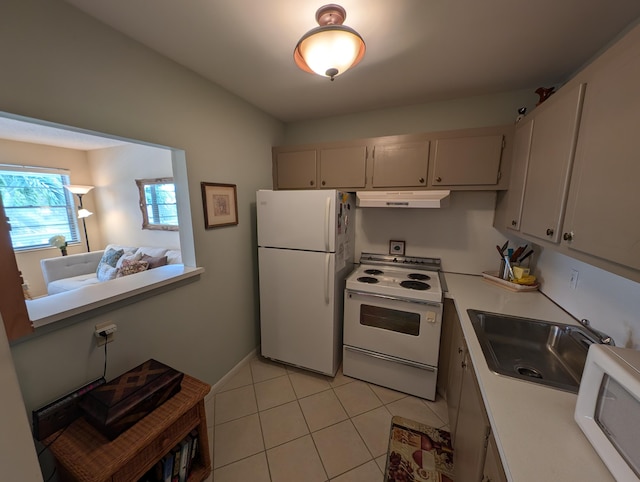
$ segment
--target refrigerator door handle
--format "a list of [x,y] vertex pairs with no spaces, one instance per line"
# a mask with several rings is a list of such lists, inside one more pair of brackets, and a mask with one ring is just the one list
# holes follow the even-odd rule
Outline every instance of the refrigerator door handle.
[[330,220],[331,197],[326,197],[325,214],[325,250],[330,252],[330,247],[329,238],[330,228],[329,224]]
[[331,260],[330,254],[326,254],[325,265],[325,304],[329,305],[330,299],[329,286],[330,258]]

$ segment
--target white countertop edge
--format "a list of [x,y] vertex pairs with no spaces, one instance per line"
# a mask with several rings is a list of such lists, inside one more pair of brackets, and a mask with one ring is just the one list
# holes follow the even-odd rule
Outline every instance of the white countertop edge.
[[172,264],[163,266],[132,275],[84,287],[76,290],[26,301],[27,311],[35,329],[97,308],[122,301],[137,295],[157,289],[202,274],[205,270],[200,267],[187,267],[181,264]]
[[549,480],[577,481],[582,480],[615,481],[612,476],[574,420],[574,412],[577,394],[567,392],[495,374],[489,370],[466,309],[472,309],[578,325],[572,317],[539,292],[513,292],[488,282],[477,276],[445,273],[449,291],[445,295],[454,301],[495,439],[508,480],[518,482]]

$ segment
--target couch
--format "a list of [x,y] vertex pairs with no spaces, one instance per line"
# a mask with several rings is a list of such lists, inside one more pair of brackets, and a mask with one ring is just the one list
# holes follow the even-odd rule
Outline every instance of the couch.
[[[158,247],[132,247],[110,244],[103,250],[45,259],[40,261],[45,284],[49,295],[70,291],[91,285],[112,280],[116,282],[119,277],[137,273],[142,269],[150,269],[165,264],[182,264],[181,250]],[[113,255],[121,250],[123,254],[119,257]]]

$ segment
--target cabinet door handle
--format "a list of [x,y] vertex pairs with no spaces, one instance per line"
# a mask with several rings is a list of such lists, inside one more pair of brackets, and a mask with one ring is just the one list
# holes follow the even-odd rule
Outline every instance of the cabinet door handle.
[[312,186],[314,185],[314,181],[312,179],[310,182],[311,187]]
[[573,239],[574,233],[572,232],[565,232],[563,235],[563,239],[566,241],[570,241]]
[[511,223],[511,225],[515,227],[516,225],[517,227],[517,222],[516,220],[512,220]]
[[467,367],[467,365],[466,361],[462,361],[461,364],[461,368],[466,369]]
[[439,177],[436,177],[435,181],[437,182],[441,182],[442,180],[442,178],[438,176]]
[[548,228],[546,231],[547,236],[552,236],[554,234],[554,230],[552,228]]
[[419,178],[419,183],[422,184],[424,183],[424,178],[420,177],[422,178]]
[[322,186],[326,185],[326,181],[322,180],[324,181],[321,182]]

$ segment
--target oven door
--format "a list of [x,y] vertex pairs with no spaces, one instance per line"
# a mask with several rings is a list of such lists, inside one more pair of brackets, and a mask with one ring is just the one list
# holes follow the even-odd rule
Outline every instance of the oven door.
[[402,299],[381,295],[350,290],[345,290],[344,315],[344,344],[359,348],[437,367],[440,341],[442,310],[442,303]]

